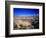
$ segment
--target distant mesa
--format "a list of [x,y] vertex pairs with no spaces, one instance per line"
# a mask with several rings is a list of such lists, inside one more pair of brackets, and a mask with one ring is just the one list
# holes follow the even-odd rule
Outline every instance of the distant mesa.
[[16,16],[13,18],[18,19],[34,19],[34,17],[32,16]]

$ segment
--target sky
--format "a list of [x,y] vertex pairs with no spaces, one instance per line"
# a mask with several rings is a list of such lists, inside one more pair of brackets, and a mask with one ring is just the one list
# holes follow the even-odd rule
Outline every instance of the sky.
[[34,9],[22,8],[13,8],[13,15],[16,16],[35,16],[39,15],[39,9]]

